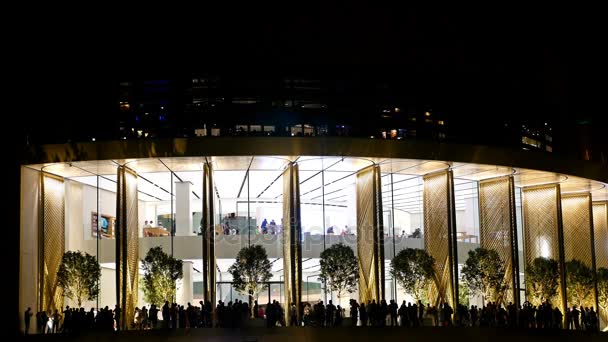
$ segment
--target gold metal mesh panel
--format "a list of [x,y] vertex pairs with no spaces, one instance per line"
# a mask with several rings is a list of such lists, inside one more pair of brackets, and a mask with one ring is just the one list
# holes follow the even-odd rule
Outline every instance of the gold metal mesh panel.
[[138,212],[137,177],[135,173],[124,167],[118,167],[117,195],[117,220],[118,224],[117,229],[117,263],[120,265],[117,267],[118,301],[122,311],[122,329],[127,329],[134,318],[134,310],[138,300],[138,272],[139,268],[138,241]]
[[61,262],[65,247],[65,224],[64,183],[62,179],[49,175],[42,174],[42,186],[43,216],[41,236],[42,242],[39,246],[42,246],[41,280],[41,289],[40,304],[42,310],[54,312],[56,310],[62,311],[63,301],[63,292],[61,288],[57,286],[57,275]]
[[424,212],[424,242],[425,250],[435,259],[435,263],[436,280],[430,284],[428,299],[431,305],[437,305],[443,302],[446,302],[455,309],[455,301],[453,287],[454,282],[453,267],[453,260],[450,252],[451,248],[450,215],[450,201],[447,200],[450,197],[449,172],[443,172],[424,176],[423,200]]
[[[591,232],[592,228],[591,213],[591,195],[588,193],[581,194],[562,196],[562,213],[565,262],[576,259],[581,261],[591,268],[593,267],[593,260]],[[595,291],[592,289],[591,294],[583,304],[585,306],[595,306]],[[569,304],[570,306],[575,303]]]
[[[596,269],[603,268],[601,267],[608,268],[608,202],[604,201],[605,202],[593,202],[593,219],[594,233],[595,253]],[[602,327],[605,327],[608,323],[608,303],[599,303],[600,307],[600,315],[602,319]]]
[[356,182],[357,236],[357,248],[359,267],[359,299],[361,303],[366,303],[373,300],[377,302],[384,298],[384,278],[383,237],[384,237],[382,224],[380,170],[378,166],[374,166],[363,170],[357,173]]
[[202,244],[203,266],[203,290],[204,300],[209,300],[214,307],[215,305],[215,292],[216,284],[215,277],[216,263],[214,247],[215,239],[214,208],[214,204],[215,194],[213,184],[213,169],[211,163],[205,163],[203,173],[203,200],[202,207],[203,218],[202,227],[204,228]]
[[489,180],[479,181],[480,247],[490,249],[496,251],[506,266],[505,279],[508,288],[504,295],[503,301],[517,303],[516,291],[517,287],[514,276],[513,235],[515,228],[515,217],[514,212],[515,204],[515,200],[511,190],[513,183],[512,177],[507,177]]
[[[289,313],[292,303],[299,309],[300,305],[302,292],[302,253],[301,230],[300,207],[299,173],[297,164],[290,164],[283,174],[283,243],[284,277],[285,299],[285,322],[289,322]],[[297,310],[298,320],[300,321],[300,310]]]
[[[524,222],[524,256],[526,265],[531,264],[535,258],[540,257],[552,258],[562,264],[563,262],[560,256],[560,243],[559,230],[561,229],[560,198],[560,189],[558,184],[526,188],[523,189],[522,205]],[[564,275],[560,273],[560,285],[558,288],[558,293],[551,301],[553,305],[559,307],[563,314],[565,311],[564,294],[562,288]],[[532,298],[527,298],[536,305],[541,304],[533,302]]]
[[608,202],[593,202],[593,214],[594,236],[595,248],[596,268],[602,268],[600,267],[608,268]]
[[585,263],[587,266],[592,267],[591,238],[591,216],[590,209],[591,199],[590,194],[583,194],[564,196],[562,198],[562,216],[563,224],[565,261],[577,259]]

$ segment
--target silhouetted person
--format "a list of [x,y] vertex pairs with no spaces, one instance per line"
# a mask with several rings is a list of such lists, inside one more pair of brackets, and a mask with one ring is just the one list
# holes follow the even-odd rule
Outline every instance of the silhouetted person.
[[366,308],[365,303],[362,302],[360,305],[359,310],[360,318],[361,322],[361,326],[367,326],[368,320],[368,316]]
[[170,310],[168,301],[165,301],[165,303],[162,308],[162,312],[161,313],[163,321],[163,328],[165,329],[169,329],[170,327]]
[[357,327],[358,313],[359,306],[356,300],[352,299],[350,301],[350,310],[351,326],[355,327],[356,325]]
[[329,300],[329,302],[326,308],[326,326],[330,327],[334,325],[333,324],[336,307],[333,305],[332,300]]
[[290,320],[289,325],[292,326],[298,326],[297,313],[297,309],[295,304],[292,304],[290,310]]
[[400,318],[400,323],[401,327],[406,327],[407,325],[407,308],[405,300],[404,300],[398,310],[399,320]]
[[116,305],[114,311],[114,317],[116,324],[116,329],[117,331],[120,330],[121,312],[120,306]]
[[572,319],[576,330],[580,330],[580,322],[579,320],[580,316],[580,312],[575,305],[572,309]]
[[31,307],[28,307],[24,314],[25,333],[26,335],[29,334],[30,325],[30,321],[33,314],[31,311]]
[[259,316],[259,312],[258,314],[259,307],[258,302],[256,299],[254,302],[254,309],[253,307],[254,312],[253,315],[254,313],[254,318],[258,318]]
[[397,326],[397,312],[398,306],[395,302],[395,301],[391,299],[390,302],[388,309],[390,316],[390,325],[393,326]]

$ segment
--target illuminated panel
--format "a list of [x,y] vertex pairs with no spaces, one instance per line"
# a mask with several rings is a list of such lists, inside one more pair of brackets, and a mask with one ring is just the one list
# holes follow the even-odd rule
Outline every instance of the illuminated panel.
[[[596,269],[603,268],[608,268],[608,201],[593,202],[593,219],[594,233],[595,253]],[[599,304],[602,321],[602,327],[606,327],[608,324],[608,303],[604,302]]]
[[117,269],[117,274],[116,278],[118,291],[117,295],[119,304],[122,311],[122,319],[120,323],[122,329],[128,329],[134,317],[134,310],[137,304],[138,298],[138,265],[139,261],[138,248],[138,210],[137,177],[135,173],[126,167],[119,167],[117,173],[117,232],[116,237]]
[[211,163],[205,163],[203,167],[203,199],[202,204],[203,208],[202,217],[202,226],[204,230],[202,241],[203,273],[203,296],[205,301],[209,301],[214,308],[216,304],[215,297],[216,284],[215,279],[216,269],[214,244],[215,244],[214,204],[215,196],[213,185],[213,168]]
[[380,166],[373,166],[365,169],[357,173],[356,182],[357,236],[357,247],[359,267],[359,302],[364,303],[374,300],[377,302],[384,298],[384,250],[383,237],[384,239],[381,194],[380,171]]
[[454,280],[456,279],[454,270],[455,260],[455,252],[453,244],[454,224],[453,214],[454,212],[452,175],[450,171],[446,171],[423,176],[424,245],[426,250],[435,260],[436,281],[431,284],[428,293],[429,302],[435,305],[446,302],[454,308],[456,303],[455,286]]
[[[565,295],[562,252],[560,250],[561,213],[560,184],[551,184],[547,185],[537,186],[522,189],[523,198],[522,201],[524,224],[524,251],[525,265],[530,265],[536,257],[550,258],[556,260],[560,265],[560,275],[558,293],[551,301],[553,305],[559,307],[562,312],[565,312],[566,304]],[[541,304],[530,296],[527,299],[535,305]]]
[[65,212],[64,197],[65,195],[63,179],[58,177],[42,173],[42,197],[43,205],[42,222],[40,234],[41,243],[38,244],[43,248],[39,253],[42,262],[39,263],[41,268],[40,273],[40,302],[41,310],[55,312],[55,310],[62,311],[63,301],[63,291],[57,284],[57,275],[65,249]]
[[517,265],[514,261],[517,257],[517,247],[513,244],[516,242],[515,201],[513,182],[513,177],[502,177],[479,182],[480,232],[480,244],[482,248],[494,250],[498,253],[506,267],[505,278],[508,288],[504,295],[503,302],[506,303],[510,302],[515,303],[519,302],[518,297],[517,284],[519,283]]
[[[285,322],[289,322],[289,308],[294,305],[298,308],[300,307],[302,291],[302,253],[300,205],[299,178],[298,164],[289,164],[283,175],[283,223],[284,227],[283,232],[284,289],[285,307],[284,313],[285,317]],[[300,321],[300,310],[297,309],[298,321]]]

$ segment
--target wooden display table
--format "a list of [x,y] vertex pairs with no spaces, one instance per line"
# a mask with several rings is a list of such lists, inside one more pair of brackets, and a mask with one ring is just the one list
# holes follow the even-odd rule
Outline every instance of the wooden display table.
[[151,237],[170,236],[169,232],[165,229],[161,227],[152,227],[150,228],[143,228],[143,233],[144,237]]

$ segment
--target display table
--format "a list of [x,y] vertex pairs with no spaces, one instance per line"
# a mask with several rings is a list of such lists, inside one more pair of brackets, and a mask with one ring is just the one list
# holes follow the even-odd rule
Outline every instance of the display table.
[[161,227],[151,227],[149,228],[143,228],[143,233],[144,237],[151,237],[170,236],[169,232],[165,229]]

